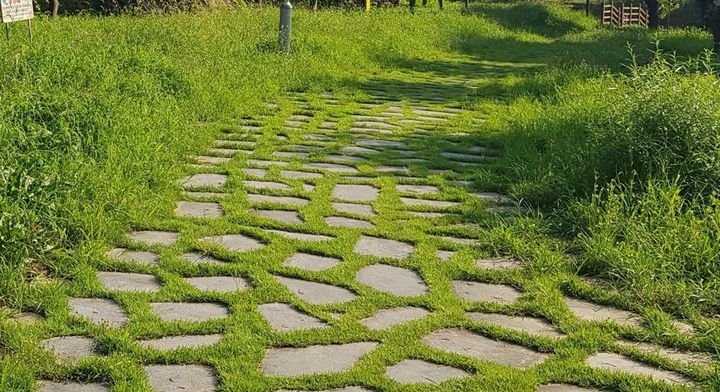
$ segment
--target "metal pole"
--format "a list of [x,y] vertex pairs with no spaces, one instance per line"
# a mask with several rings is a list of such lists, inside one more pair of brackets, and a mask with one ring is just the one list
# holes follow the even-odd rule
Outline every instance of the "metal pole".
[[280,15],[279,38],[283,53],[288,54],[290,50],[291,33],[292,23],[292,6],[289,0],[284,0],[280,7]]
[[10,36],[9,38],[10,33],[9,28],[9,23],[4,23],[5,27],[6,38],[9,42]]
[[33,37],[32,26],[31,19],[28,19],[28,27],[29,37],[29,41],[32,45]]

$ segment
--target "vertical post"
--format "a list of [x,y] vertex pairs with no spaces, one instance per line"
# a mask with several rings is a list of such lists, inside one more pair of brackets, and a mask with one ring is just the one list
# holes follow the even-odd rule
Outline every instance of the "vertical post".
[[10,35],[9,27],[9,23],[4,23],[4,26],[6,38],[8,40],[10,39],[9,35]]
[[444,7],[443,0],[438,0],[440,10],[443,10]]
[[31,19],[28,19],[28,27],[29,41],[32,45],[33,38],[33,35]]
[[469,0],[464,0],[464,6],[465,10],[468,10],[469,8]]
[[586,0],[585,8],[585,12],[586,16],[589,16],[590,14],[590,0]]
[[284,54],[288,54],[290,50],[291,31],[292,23],[292,6],[289,0],[284,0],[280,6],[280,15],[279,38],[280,44],[282,48]]
[[365,0],[365,5],[366,11],[370,11],[371,7],[371,0]]
[[409,5],[411,12],[414,12],[416,4],[416,0],[409,0]]

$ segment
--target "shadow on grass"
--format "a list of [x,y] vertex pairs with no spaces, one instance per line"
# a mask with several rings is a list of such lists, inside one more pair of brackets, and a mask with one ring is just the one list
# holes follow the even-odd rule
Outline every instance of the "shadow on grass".
[[522,4],[502,5],[485,5],[473,6],[464,12],[482,16],[494,22],[505,29],[515,32],[525,32],[551,38],[557,38],[568,34],[581,32],[587,27],[580,23],[578,18],[573,19],[565,17],[555,12],[544,4],[538,3],[520,3]]

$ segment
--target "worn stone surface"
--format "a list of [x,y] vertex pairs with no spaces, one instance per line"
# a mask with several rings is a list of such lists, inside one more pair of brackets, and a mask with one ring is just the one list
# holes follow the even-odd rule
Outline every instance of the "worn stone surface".
[[393,148],[405,149],[408,146],[402,142],[385,140],[373,139],[356,139],[354,143],[359,146],[368,147]]
[[521,265],[520,261],[511,257],[496,257],[494,258],[485,258],[479,259],[475,261],[475,265],[480,268],[486,269],[503,270],[515,268],[522,266]]
[[112,327],[122,327],[127,325],[128,319],[126,312],[115,302],[109,299],[91,298],[68,298],[70,313],[82,317],[86,318],[92,322],[98,324],[103,324]]
[[268,304],[262,304],[258,306],[260,312],[273,330],[281,332],[289,332],[299,330],[322,328],[327,327],[327,323],[317,318],[302,312],[287,304],[281,303],[270,303]]
[[475,321],[483,323],[496,325],[508,329],[524,332],[529,334],[538,335],[554,338],[563,338],[565,335],[554,327],[547,321],[543,319],[531,317],[504,315],[505,314],[493,313],[470,312],[465,315]]
[[206,200],[223,199],[228,197],[229,195],[228,193],[214,192],[204,192],[188,191],[184,191],[183,194],[185,198],[195,200]]
[[334,239],[334,237],[323,235],[284,231],[282,230],[266,230],[269,232],[289,239],[308,242],[319,242],[328,241]]
[[344,288],[328,284],[298,279],[279,276],[274,277],[290,291],[302,300],[315,305],[324,305],[338,303],[343,303],[351,301],[356,298],[356,294],[349,290]]
[[[371,390],[363,387],[355,386],[348,386],[350,387],[332,389],[317,391],[318,392],[374,392]],[[277,392],[310,392],[306,390],[288,390],[285,389],[276,391]]]
[[693,365],[708,368],[712,365],[713,361],[709,355],[703,353],[689,352],[685,352],[666,347],[644,342],[639,342],[622,339],[617,342],[623,346],[631,348],[636,351],[654,354],[679,362],[689,365]]
[[0,315],[6,314],[9,317],[5,320],[10,323],[25,325],[29,325],[37,323],[43,320],[43,317],[39,314],[34,312],[24,311],[18,311],[14,309],[10,309],[2,307],[0,307]]
[[437,208],[446,208],[455,207],[461,204],[457,202],[423,199],[402,197],[400,199],[403,204],[407,206],[413,206]]
[[247,197],[249,201],[256,203],[266,203],[283,205],[298,206],[304,206],[308,204],[309,200],[304,198],[292,197],[284,196],[284,197],[264,195],[254,194],[248,194]]
[[97,274],[98,279],[103,287],[109,291],[134,292],[155,292],[159,291],[161,287],[160,283],[154,275],[133,273],[113,272],[106,272],[102,271]]
[[325,155],[325,160],[346,163],[358,163],[365,162],[368,160],[366,159],[361,157],[335,154]]
[[541,363],[548,358],[548,354],[540,353],[521,346],[501,341],[497,341],[463,329],[451,328],[433,332],[425,336],[422,340],[425,344],[437,349],[458,354],[472,357],[476,359],[489,361],[516,368],[528,368]]
[[361,236],[359,240],[355,245],[354,252],[363,255],[392,258],[405,259],[409,258],[414,249],[413,245],[407,243],[389,239],[366,236]]
[[94,339],[83,336],[64,336],[41,340],[40,345],[44,348],[52,352],[61,360],[67,362],[74,362],[93,355],[96,348],[96,343]]
[[271,181],[266,181],[244,180],[243,185],[248,188],[256,189],[277,190],[290,190],[291,188],[289,185],[282,183]]
[[343,217],[331,216],[324,219],[326,224],[332,227],[349,228],[361,228],[370,229],[376,227],[373,223],[363,220],[349,218]]
[[125,248],[114,248],[106,253],[106,256],[112,259],[125,262],[129,262],[141,264],[146,265],[156,265],[159,260],[159,256],[154,252],[130,250]]
[[310,155],[309,153],[301,152],[276,151],[275,151],[272,154],[273,157],[295,159],[295,158],[300,159],[305,159],[309,157]]
[[38,382],[39,392],[105,392],[110,391],[108,387],[99,383],[82,383],[67,381],[58,382],[42,380]]
[[273,210],[250,210],[249,213],[258,216],[276,221],[283,223],[292,224],[300,224],[305,222],[297,211]]
[[211,202],[181,201],[177,203],[175,211],[176,215],[188,217],[209,218],[217,218],[223,216],[223,211],[219,203]]
[[347,146],[342,148],[341,147],[341,151],[348,154],[378,154],[379,152],[380,151],[374,149],[356,146]]
[[337,211],[350,214],[356,214],[361,215],[374,216],[375,214],[373,207],[369,205],[349,203],[342,203],[336,202],[332,203],[332,207]]
[[225,305],[216,303],[200,303],[178,302],[161,302],[157,303],[150,303],[150,306],[158,317],[164,322],[182,321],[199,322],[223,318],[229,316],[229,310]]
[[475,197],[482,200],[497,203],[509,203],[513,201],[508,196],[493,192],[477,192],[472,194]]
[[252,159],[248,159],[248,161],[247,162],[253,165],[261,167],[269,167],[274,165],[283,167],[288,165],[288,162],[283,161],[265,160]]
[[408,213],[415,216],[426,219],[434,219],[441,218],[449,215],[445,213],[429,212],[419,212],[409,211]]
[[374,170],[379,173],[395,173],[408,174],[410,173],[410,169],[404,166],[400,166],[380,165],[382,166],[378,166],[374,167]]
[[391,366],[386,369],[386,377],[401,384],[412,384],[419,383],[438,384],[448,380],[468,377],[472,375],[467,371],[449,366],[429,362],[422,360],[408,359]]
[[375,342],[360,342],[354,343],[331,345],[319,345],[302,348],[271,348],[266,351],[265,356],[260,365],[260,369],[265,375],[276,376],[293,377],[297,376],[319,374],[343,372],[350,369],[366,354],[374,349],[379,344]]
[[520,299],[521,293],[512,287],[505,285],[493,284],[470,281],[453,281],[451,284],[453,292],[462,299],[472,302],[493,302],[501,304],[510,304]]
[[338,199],[350,201],[372,201],[376,200],[379,194],[379,190],[373,186],[365,185],[339,184],[333,188],[332,196]]
[[437,250],[437,257],[442,261],[448,261],[458,252],[447,250]]
[[206,277],[201,277],[183,278],[184,281],[201,291],[207,291],[229,293],[250,288],[251,286],[250,282],[244,278],[228,276],[210,276]]
[[319,162],[315,163],[309,163],[304,165],[305,168],[312,169],[321,170],[330,172],[341,173],[356,173],[360,172],[355,168],[350,166],[340,164],[324,163]]
[[180,258],[188,263],[201,265],[204,264],[210,264],[223,265],[228,263],[218,259],[209,255],[198,253],[186,253],[182,255],[181,254]]
[[170,336],[162,337],[157,339],[139,340],[138,343],[141,347],[156,349],[162,351],[168,351],[183,348],[191,348],[195,349],[208,347],[214,345],[220,341],[225,336],[222,334],[211,334],[209,335],[192,335]]
[[357,272],[356,279],[359,283],[369,286],[379,291],[400,296],[417,296],[422,295],[428,292],[428,287],[421,277],[417,272],[403,268],[381,264],[376,264],[365,267]]
[[641,327],[643,323],[642,319],[638,314],[620,309],[609,307],[586,301],[572,298],[566,298],[565,302],[570,310],[575,316],[584,321],[595,321],[599,322],[606,321],[612,321],[625,326]]
[[633,375],[646,376],[658,381],[674,384],[690,384],[691,380],[680,374],[666,370],[657,368],[652,366],[629,358],[620,354],[603,352],[599,352],[588,357],[587,362],[588,366],[594,369],[598,369],[622,372]]
[[259,249],[264,247],[265,243],[255,238],[239,234],[233,234],[231,235],[213,236],[205,237],[201,240],[210,244],[221,246],[232,252],[245,252]]
[[267,176],[269,171],[267,169],[249,168],[243,168],[242,170],[244,174],[251,177],[262,178]]
[[431,312],[423,308],[407,306],[409,307],[403,307],[384,309],[379,310],[375,315],[361,320],[359,322],[372,330],[379,330],[389,328],[394,326],[423,318]]
[[601,390],[592,388],[586,388],[568,384],[560,384],[555,383],[549,384],[541,385],[536,388],[535,392],[602,392]]
[[286,260],[285,259],[284,265],[310,271],[319,272],[331,268],[342,261],[336,258],[335,258],[298,252],[294,254]]
[[127,235],[128,240],[135,242],[139,242],[144,243],[150,245],[156,245],[173,246],[179,238],[179,234],[175,232],[157,231],[134,231]]
[[441,189],[435,186],[423,185],[403,185],[401,184],[396,186],[397,191],[402,193],[423,194],[427,194],[439,192]]
[[430,237],[433,238],[458,245],[465,246],[472,246],[476,244],[478,240],[471,238],[463,238],[451,236],[434,236]]
[[204,187],[220,187],[225,185],[228,179],[228,176],[223,174],[217,174],[208,173],[204,174],[196,174],[189,177],[183,178],[181,181],[182,185],[187,188]]
[[292,170],[283,170],[279,173],[284,177],[292,179],[319,179],[324,177],[322,174],[318,173],[300,171]]
[[217,382],[214,370],[210,367],[202,365],[149,365],[144,367],[148,380],[154,392],[178,392],[183,391],[211,392],[217,390]]

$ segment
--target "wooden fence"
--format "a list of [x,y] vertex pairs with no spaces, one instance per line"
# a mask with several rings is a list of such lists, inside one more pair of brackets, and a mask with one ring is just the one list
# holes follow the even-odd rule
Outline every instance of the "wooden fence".
[[604,3],[603,5],[601,18],[604,25],[613,26],[625,26],[634,25],[647,27],[649,19],[647,10],[641,6],[637,5],[624,5],[626,4],[616,5],[613,3]]

